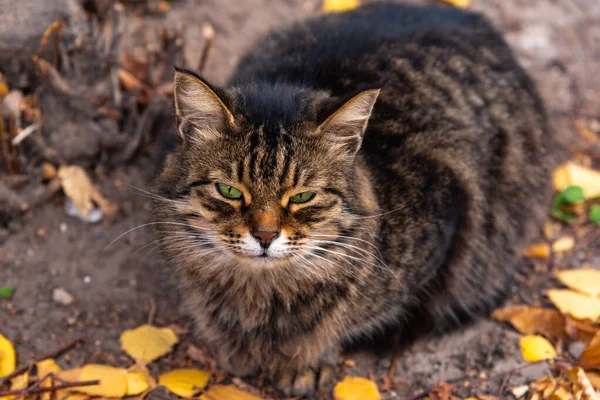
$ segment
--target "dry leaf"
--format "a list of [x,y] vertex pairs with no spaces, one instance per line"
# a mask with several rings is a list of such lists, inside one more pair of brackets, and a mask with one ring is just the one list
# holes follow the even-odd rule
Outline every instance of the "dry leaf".
[[596,334],[592,340],[589,344],[584,350],[580,356],[580,360],[585,363],[591,365],[596,366],[600,366],[600,334]]
[[[22,390],[28,387],[29,381],[29,373],[25,372],[24,374],[19,375],[15,377],[11,380],[10,391]],[[16,395],[11,395],[7,396],[0,396],[0,400],[11,400],[17,397]]]
[[520,340],[520,344],[522,356],[526,361],[535,362],[556,357],[557,354],[554,348],[547,339],[536,335],[525,335]]
[[322,6],[322,11],[327,12],[341,12],[351,10],[358,7],[360,4],[360,0],[324,0]]
[[558,278],[565,286],[596,298],[600,293],[600,271],[593,269],[578,269],[576,270],[569,270],[561,271],[557,273]]
[[40,42],[40,51],[46,46],[51,35],[60,30],[66,25],[66,21],[62,20],[58,20],[60,21],[55,21],[48,26],[44,32],[42,38]]
[[600,300],[595,298],[590,297],[568,289],[554,289],[548,291],[547,295],[554,304],[562,313],[566,313],[577,319],[589,319],[595,322],[600,316]]
[[158,384],[163,386],[176,395],[183,397],[191,397],[201,389],[205,387],[211,376],[210,372],[196,369],[177,369],[163,374],[158,377]]
[[334,388],[334,400],[379,400],[381,397],[376,384],[372,381],[361,377],[346,377],[343,381],[336,384]]
[[[569,378],[573,384],[573,390],[576,394],[575,398],[583,400],[600,400],[593,387],[584,370],[579,367],[573,369],[568,371]],[[577,396],[580,392],[581,396]]]
[[569,338],[575,341],[580,341],[584,342],[589,343],[600,330],[599,327],[589,320],[579,320],[567,315],[565,317],[565,330]]
[[138,361],[146,362],[150,362],[169,353],[174,345],[179,341],[172,329],[168,328],[160,328],[146,324],[132,330],[127,330],[123,332],[120,338],[121,347],[125,352]]
[[140,394],[151,388],[156,387],[156,381],[152,377],[146,367],[139,365],[135,365],[128,369],[127,378],[127,396],[136,395]]
[[77,389],[78,391],[92,395],[107,397],[122,397],[126,395],[127,391],[127,371],[123,368],[117,368],[105,365],[95,364],[88,364],[83,367],[81,372],[80,381],[96,380],[100,381],[99,385],[81,387]]
[[550,254],[550,246],[546,243],[538,243],[540,244],[535,244],[528,247],[524,250],[524,256],[530,258],[540,258],[544,259],[549,258]]
[[10,374],[16,369],[16,356],[14,348],[12,343],[0,333],[0,377]]
[[552,245],[552,251],[556,253],[560,253],[569,251],[574,247],[575,243],[575,241],[573,237],[567,236],[563,236],[555,241]]
[[591,371],[587,371],[586,374],[589,380],[592,385],[596,390],[600,389],[600,372]]
[[497,320],[511,323],[520,333],[528,335],[535,334],[540,334],[554,338],[560,338],[565,336],[565,318],[560,312],[554,309],[550,309],[526,306],[527,305],[517,305],[496,310],[492,313],[491,317]]
[[440,0],[443,1],[445,3],[450,4],[456,7],[463,8],[470,6],[471,2],[471,0]]
[[580,166],[571,162],[569,162],[559,167],[554,171],[553,178],[554,187],[557,191],[561,192],[570,186],[576,185],[581,187],[586,199],[591,199],[600,196],[600,172],[592,169]]
[[[36,367],[37,371],[38,379],[44,379],[40,385],[41,388],[45,388],[53,386],[53,380],[47,377],[50,373],[57,376],[61,373],[61,369],[54,359],[46,359],[36,363]],[[53,397],[51,391],[46,393],[42,393],[41,398],[43,400],[49,400]]]
[[114,215],[119,207],[113,204],[104,197],[97,186],[93,185],[90,179],[84,170],[78,166],[61,166],[58,171],[58,176],[61,180],[61,184],[64,192],[70,198],[81,215],[86,216],[91,212],[94,207],[95,202],[105,215]]
[[206,393],[200,396],[199,400],[261,400],[261,398],[250,393],[239,389],[234,386],[230,385],[212,385]]

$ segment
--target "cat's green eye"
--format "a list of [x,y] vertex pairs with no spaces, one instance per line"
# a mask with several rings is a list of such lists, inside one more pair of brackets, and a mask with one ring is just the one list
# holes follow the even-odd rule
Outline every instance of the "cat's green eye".
[[308,192],[303,192],[290,197],[289,201],[292,203],[296,203],[296,204],[309,202],[311,200],[315,197],[316,193],[311,191],[306,191]]
[[240,199],[243,197],[243,193],[238,189],[234,187],[225,184],[219,183],[217,183],[216,187],[220,194],[224,197],[228,199],[232,199],[235,200]]

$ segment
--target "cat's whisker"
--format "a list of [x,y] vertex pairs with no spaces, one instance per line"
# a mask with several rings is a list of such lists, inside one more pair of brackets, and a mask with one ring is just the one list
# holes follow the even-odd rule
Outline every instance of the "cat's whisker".
[[142,224],[130,229],[125,232],[121,234],[106,246],[103,251],[105,251],[117,241],[124,236],[140,228],[150,226],[163,224],[168,225],[174,225],[186,227],[195,229],[210,230],[209,228],[205,228],[196,226],[189,224],[180,223],[176,222],[169,222],[160,221],[156,222],[153,222]]
[[312,242],[329,244],[345,248],[347,249],[361,252],[365,254],[373,257],[387,267],[387,266],[383,260],[371,252],[365,249],[346,243],[339,242],[335,241],[325,240],[312,240],[314,241]]
[[399,208],[389,211],[378,214],[362,216],[356,216],[356,214],[352,215],[354,219],[363,219],[376,218],[397,212],[405,208],[406,207],[399,207]]
[[383,256],[381,252],[378,247],[374,244],[366,240],[352,236],[342,235],[337,235],[317,234],[311,234],[311,236],[318,237],[322,237],[327,238],[327,237],[335,239],[337,238],[350,239],[362,242],[374,248],[378,253],[381,258],[383,258]]
[[184,206],[188,205],[184,202],[166,198],[158,195],[149,191],[143,189],[134,185],[126,183],[124,183],[124,184],[132,189],[134,189],[134,193],[135,193],[143,197],[150,198],[150,199],[159,200],[168,203],[172,203],[178,205]]
[[[306,253],[332,265],[336,268],[340,268],[341,267],[345,271],[358,278],[359,280],[359,272],[361,271],[358,271],[354,268],[348,268],[348,265],[344,264],[345,263],[334,262],[334,261],[321,256],[307,249]],[[360,282],[364,284],[364,281],[360,280],[362,281]]]

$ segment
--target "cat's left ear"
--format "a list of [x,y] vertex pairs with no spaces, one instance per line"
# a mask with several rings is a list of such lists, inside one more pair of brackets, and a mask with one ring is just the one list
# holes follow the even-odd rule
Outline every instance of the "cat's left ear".
[[317,132],[337,147],[343,148],[353,155],[360,149],[362,139],[374,106],[381,89],[373,89],[364,91],[353,97],[345,103],[326,119],[319,127]]

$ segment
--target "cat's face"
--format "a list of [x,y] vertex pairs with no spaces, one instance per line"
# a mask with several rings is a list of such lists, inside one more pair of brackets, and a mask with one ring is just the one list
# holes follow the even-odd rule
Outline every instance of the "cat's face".
[[236,105],[228,107],[212,90],[196,77],[183,72],[177,72],[175,88],[179,131],[182,138],[177,154],[169,160],[167,171],[177,171],[176,177],[162,177],[163,185],[173,178],[171,194],[164,191],[160,194],[174,201],[164,205],[172,210],[172,220],[182,224],[173,229],[188,251],[190,246],[197,245],[196,254],[230,255],[251,264],[273,265],[292,260],[300,260],[309,265],[312,257],[323,257],[326,242],[334,240],[353,215],[348,206],[348,171],[351,167],[378,91],[363,92],[346,103],[320,124],[317,120],[319,94],[309,99],[294,99],[288,107],[298,107],[298,115],[291,119],[277,116],[277,110],[262,110],[257,114],[247,110],[249,99],[240,94]]

